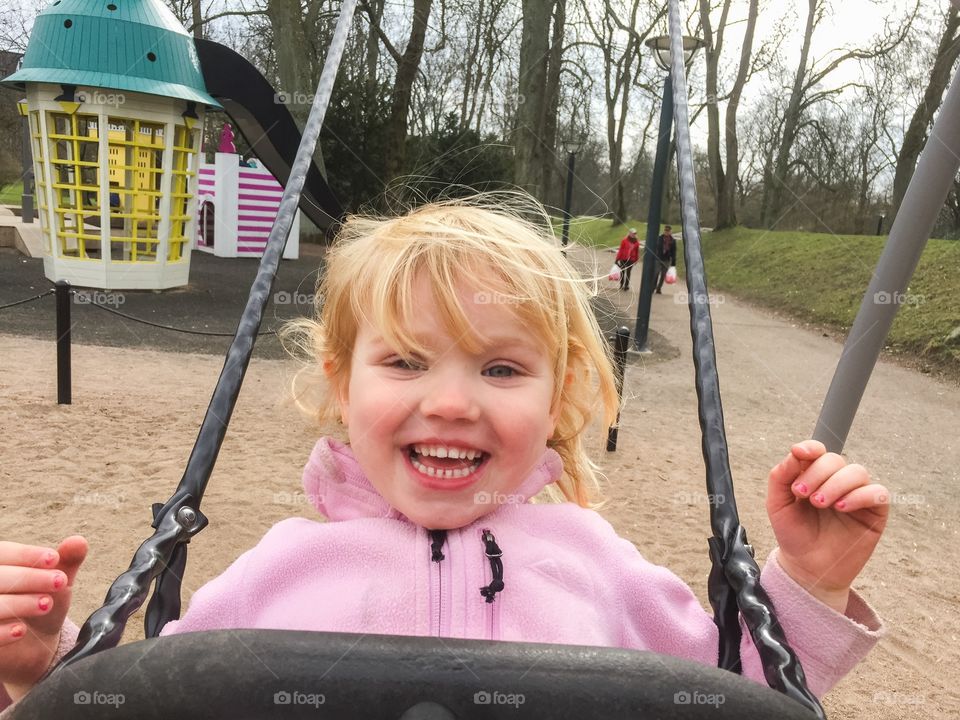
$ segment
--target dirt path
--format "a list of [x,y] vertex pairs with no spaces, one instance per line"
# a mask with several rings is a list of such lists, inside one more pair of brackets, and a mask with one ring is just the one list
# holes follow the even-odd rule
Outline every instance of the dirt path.
[[[880,362],[872,376],[844,452],[849,461],[861,463],[893,492],[894,508],[883,541],[855,585],[886,622],[889,634],[866,659],[824,702],[830,718],[960,718],[960,560],[960,441],[960,390],[889,362]],[[667,362],[647,361],[628,367],[626,386],[629,396],[621,423],[618,459],[607,458],[614,506],[606,513],[613,524],[651,559],[672,568],[693,586],[706,606],[708,508],[706,504],[694,384],[688,311],[682,287],[664,287],[664,295],[655,295],[650,326],[681,352]],[[730,455],[741,517],[762,559],[775,544],[763,506],[767,473],[787,452],[791,443],[810,436],[842,347],[820,333],[754,309],[720,293],[711,307]],[[635,313],[637,294],[606,290],[627,317]]]
[[[148,533],[150,503],[166,499],[179,479],[221,365],[220,357],[89,346],[74,346],[74,405],[56,406],[55,347],[48,341],[2,334],[0,340],[0,422],[4,450],[0,473],[0,536],[51,544],[65,533],[84,532],[94,546],[76,592],[76,617],[84,617],[98,605],[110,580],[127,565],[135,547]],[[831,718],[955,718],[960,716],[960,596],[958,592],[958,492],[960,391],[900,367],[881,362],[869,386],[847,447],[847,458],[865,465],[894,492],[896,507],[883,543],[856,585],[889,625],[889,637],[824,701]],[[618,452],[597,454],[609,477],[607,518],[651,560],[669,566],[693,587],[706,607],[708,525],[686,307],[670,288],[655,298],[651,323],[662,352],[628,369]],[[727,432],[741,515],[762,560],[774,543],[763,508],[766,474],[793,442],[809,436],[841,348],[835,341],[724,298],[713,309]],[[286,361],[254,359],[203,508],[213,523],[191,546],[184,597],[226,567],[273,523],[292,514],[313,515],[301,501],[298,478],[314,437],[284,399],[284,379],[293,367]],[[630,317],[635,294],[603,290]],[[141,637],[139,613],[128,626],[127,639]]]

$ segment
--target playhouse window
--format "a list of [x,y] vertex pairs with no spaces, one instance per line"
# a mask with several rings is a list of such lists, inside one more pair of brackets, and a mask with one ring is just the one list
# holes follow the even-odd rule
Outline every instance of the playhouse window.
[[163,155],[165,142],[162,125],[128,118],[110,117],[108,123],[109,171],[111,190],[111,257],[113,261],[148,262],[156,261],[159,242],[160,205],[162,199],[161,184],[163,172]]
[[40,115],[38,111],[31,111],[29,115],[29,124],[31,136],[31,144],[33,153],[36,190],[36,197],[38,206],[40,223],[44,246],[44,252],[48,255],[52,255],[51,229],[46,212],[47,208],[46,197],[47,184],[44,146],[40,126]]
[[[98,153],[99,145],[96,127],[97,116],[49,112],[47,118],[49,145],[49,160],[52,172],[51,184],[54,192],[55,234],[61,256],[82,259],[100,258]],[[37,138],[38,149],[42,152],[42,142]]]
[[177,261],[183,259],[183,246],[188,240],[187,230],[192,219],[188,212],[192,195],[190,191],[191,180],[196,174],[194,167],[194,158],[196,154],[197,131],[181,126],[175,127],[172,167],[170,237],[168,261]]

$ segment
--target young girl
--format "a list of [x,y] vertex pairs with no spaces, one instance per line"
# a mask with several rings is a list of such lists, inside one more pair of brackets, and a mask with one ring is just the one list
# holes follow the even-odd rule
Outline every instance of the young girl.
[[[306,466],[303,481],[307,495],[328,523],[296,518],[280,522],[221,575],[195,593],[183,618],[168,624],[162,634],[229,628],[262,628],[433,636],[591,645],[650,650],[717,665],[718,631],[689,588],[668,570],[650,564],[592,508],[598,475],[585,450],[585,432],[593,419],[604,429],[616,415],[617,397],[605,344],[589,306],[588,286],[569,266],[555,241],[519,215],[473,202],[436,203],[391,220],[349,219],[332,250],[318,291],[318,318],[295,326],[325,381],[325,394],[314,415],[319,422],[343,422],[349,440],[319,439]],[[766,562],[761,578],[815,694],[822,695],[863,658],[882,632],[876,615],[850,587],[880,539],[888,512],[887,490],[816,441],[797,443],[769,475],[767,508],[779,545]],[[87,552],[84,538],[70,537],[55,549],[0,542],[0,677],[13,700],[21,697],[74,642],[77,628],[66,617],[74,577]],[[742,644],[744,675],[764,683],[757,652],[746,632]],[[564,502],[529,502],[546,487]]]

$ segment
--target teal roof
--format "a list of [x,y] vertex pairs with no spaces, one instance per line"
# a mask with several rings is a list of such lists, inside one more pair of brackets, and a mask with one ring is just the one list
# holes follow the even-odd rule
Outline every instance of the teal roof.
[[2,81],[22,88],[26,82],[42,82],[152,94],[183,99],[220,107],[219,103],[207,93],[193,39],[161,0],[56,0],[36,18],[20,70]]

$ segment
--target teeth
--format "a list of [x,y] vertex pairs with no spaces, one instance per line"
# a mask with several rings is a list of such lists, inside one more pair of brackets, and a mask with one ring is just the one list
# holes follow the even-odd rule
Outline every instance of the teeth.
[[412,446],[417,455],[442,458],[463,459],[473,460],[483,455],[481,450],[455,448],[450,448],[442,446],[429,446],[416,444]]
[[417,470],[431,477],[448,478],[463,478],[475,472],[479,465],[467,468],[452,470],[453,469],[439,470],[424,465],[415,460],[410,460]]

